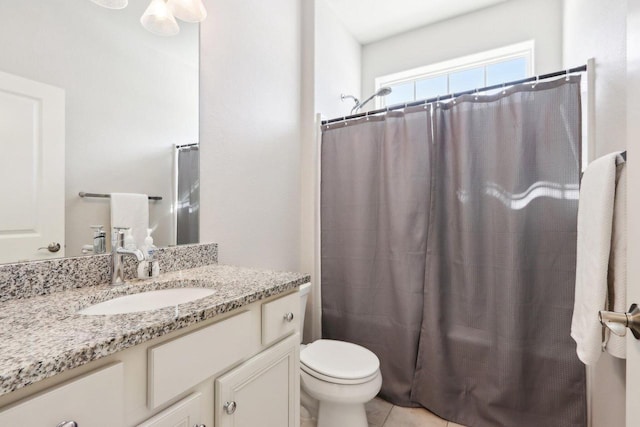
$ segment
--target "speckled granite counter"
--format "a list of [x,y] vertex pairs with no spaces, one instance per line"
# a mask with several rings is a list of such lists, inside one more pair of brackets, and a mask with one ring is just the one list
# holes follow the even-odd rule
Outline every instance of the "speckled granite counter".
[[[116,287],[108,285],[98,285],[62,290],[39,296],[0,302],[0,396],[38,381],[204,320],[265,298],[291,290],[311,280],[307,274],[275,272],[220,265],[209,265],[201,267],[167,273],[153,281],[135,281]],[[213,295],[188,303],[156,310],[129,314],[94,316],[78,315],[77,311],[90,305],[123,295],[146,291],[175,287],[206,287],[216,290]]]

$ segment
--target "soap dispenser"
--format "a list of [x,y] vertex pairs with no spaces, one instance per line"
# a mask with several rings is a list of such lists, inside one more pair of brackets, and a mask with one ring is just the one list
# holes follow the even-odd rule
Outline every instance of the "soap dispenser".
[[144,261],[141,262],[138,267],[138,277],[141,279],[146,279],[159,276],[160,271],[158,262],[155,258],[155,252],[157,251],[157,247],[154,244],[153,239],[151,236],[152,229],[147,229],[147,237],[145,238],[143,250],[142,250],[145,257]]
[[133,232],[131,228],[127,228],[126,231],[124,242],[124,248],[128,250],[136,250],[137,248],[134,236],[133,237]]
[[89,227],[94,230],[93,239],[93,254],[102,254],[106,253],[106,233],[103,228],[103,225],[93,225]]

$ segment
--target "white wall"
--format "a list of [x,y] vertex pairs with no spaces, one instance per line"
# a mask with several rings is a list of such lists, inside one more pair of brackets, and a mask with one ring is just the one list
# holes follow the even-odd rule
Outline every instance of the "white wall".
[[220,262],[275,269],[298,270],[300,257],[300,173],[301,39],[300,2],[296,0],[243,0],[209,0],[204,2],[210,14],[201,27],[200,89],[201,167],[201,240],[220,243]]
[[316,112],[321,113],[325,119],[348,115],[354,104],[351,99],[341,101],[340,94],[352,95],[360,99],[361,83],[361,60],[362,48],[360,44],[345,27],[331,9],[325,0],[315,0],[315,102]]
[[374,81],[377,77],[468,55],[528,40],[535,39],[535,74],[558,71],[562,62],[562,0],[512,0],[501,4],[382,40],[364,46],[362,56],[362,93],[367,96],[374,92]]
[[[592,57],[596,60],[595,117],[595,157],[626,147],[626,23],[627,1],[604,2],[597,0],[564,0],[563,49],[564,67],[585,63],[587,59]],[[594,369],[588,371],[591,394],[593,427],[625,427],[625,361],[614,358],[605,353]]]
[[66,92],[66,255],[78,255],[82,245],[92,243],[92,233],[88,225],[102,224],[109,228],[109,202],[104,199],[80,199],[77,192],[139,192],[162,196],[164,201],[150,203],[151,225],[156,227],[155,240],[158,245],[169,245],[172,234],[172,218],[171,214],[173,153],[172,144],[198,142],[198,30],[196,25],[184,26],[180,37],[163,38],[152,35],[142,28],[138,21],[146,5],[133,2],[126,10],[113,11],[100,7],[89,1],[71,2],[64,0],[0,2],[0,39],[2,43],[0,70],[63,88]]
[[596,62],[596,82],[595,95],[596,115],[595,119],[596,139],[596,157],[625,147],[626,133],[626,18],[627,4],[626,0],[619,0],[612,2],[603,2],[596,0],[564,0],[563,55],[564,67],[573,66],[585,63],[587,58],[594,57]]

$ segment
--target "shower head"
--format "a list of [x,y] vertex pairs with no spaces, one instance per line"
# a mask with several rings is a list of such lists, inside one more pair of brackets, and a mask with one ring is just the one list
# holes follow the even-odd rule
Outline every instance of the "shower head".
[[387,86],[381,88],[376,92],[375,96],[385,96],[389,95],[392,91],[393,90],[389,87],[385,87]]
[[355,113],[370,101],[376,97],[379,96],[385,96],[389,95],[392,91],[393,90],[389,87],[386,86],[381,88],[372,95],[362,102],[356,102],[356,105],[352,108],[351,113]]

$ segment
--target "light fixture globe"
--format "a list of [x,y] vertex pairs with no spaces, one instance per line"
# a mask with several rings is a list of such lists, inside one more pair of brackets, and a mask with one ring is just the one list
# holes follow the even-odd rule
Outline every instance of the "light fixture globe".
[[172,36],[179,33],[180,29],[173,15],[164,0],[152,0],[142,16],[140,20],[143,27],[154,34],[164,36]]
[[174,16],[183,21],[192,23],[201,22],[206,18],[207,12],[202,0],[168,0],[167,5]]
[[94,3],[106,8],[113,9],[122,9],[126,8],[128,4],[128,0],[90,0]]

